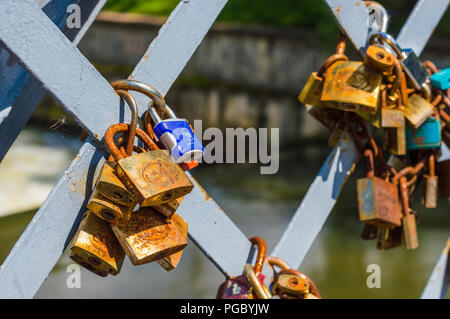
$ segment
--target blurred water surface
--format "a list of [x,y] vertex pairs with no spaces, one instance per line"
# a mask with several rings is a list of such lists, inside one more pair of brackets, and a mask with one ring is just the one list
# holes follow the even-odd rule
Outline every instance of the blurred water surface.
[[[358,220],[355,193],[355,176],[347,182],[339,201],[307,255],[300,269],[314,280],[324,298],[418,298],[450,233],[449,201],[440,201],[438,210],[424,210],[418,204],[414,205],[421,213],[419,232],[420,247],[413,251],[406,251],[402,248],[385,251],[375,250],[375,241],[364,241],[359,238],[362,227]],[[275,175],[259,175],[259,165],[207,166],[194,170],[193,174],[216,201],[247,236],[260,235],[266,239],[270,252],[280,237],[329,151],[328,147],[317,145],[304,145],[282,151],[279,172]],[[177,269],[167,272],[154,263],[135,267],[126,259],[120,275],[100,278],[85,270],[81,271],[81,288],[69,289],[65,283],[70,273],[65,271],[71,262],[66,251],[37,294],[36,298],[213,298],[220,284],[225,279],[195,245],[190,242]],[[9,251],[35,213],[31,211],[0,218],[0,262],[4,261]],[[74,139],[70,141],[59,134],[40,133],[32,132],[39,138],[44,139],[62,153],[67,155],[67,165],[74,153],[73,145],[80,144]],[[381,268],[381,289],[369,289],[366,285],[367,274],[366,269],[369,264],[378,264]],[[34,155],[43,159],[46,155],[46,148],[32,150]],[[0,173],[0,191],[5,183],[5,178],[12,178]],[[21,145],[20,139],[11,152]],[[362,172],[357,170],[355,175],[361,177]],[[61,166],[59,174],[66,168]]]

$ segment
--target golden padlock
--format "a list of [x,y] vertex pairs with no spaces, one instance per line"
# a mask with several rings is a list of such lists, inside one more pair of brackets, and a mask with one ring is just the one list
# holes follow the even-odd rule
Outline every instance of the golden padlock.
[[[183,253],[183,250],[180,251],[157,261],[159,265],[165,269],[166,271],[170,271],[176,268],[180,260]],[[183,237],[187,240],[188,232],[188,224],[184,221],[182,217],[177,214],[175,214],[171,217],[172,221]]]
[[133,213],[127,225],[121,227],[114,225],[112,226],[114,233],[133,264],[138,265],[156,261],[174,254],[185,248],[187,244],[187,239],[183,236],[173,221],[163,216],[150,207],[143,207]]
[[83,216],[78,230],[72,240],[71,247],[71,253],[70,258],[82,266],[96,274],[103,277],[107,276],[108,274],[117,275],[120,271],[124,259],[125,253],[113,233],[109,224],[96,216],[88,210]]
[[377,72],[391,74],[394,68],[394,56],[383,48],[374,45],[370,45],[366,51],[365,59],[364,60],[364,64],[369,68]]
[[117,204],[112,201],[99,193],[95,188],[92,194],[87,205],[87,208],[99,217],[108,222],[116,225],[123,226],[127,223],[131,216],[134,207],[128,207]]
[[121,132],[126,132],[128,129],[128,124],[120,123],[110,126],[105,133],[105,142],[112,155],[118,161],[115,168],[117,175],[127,188],[133,195],[141,207],[145,207],[162,204],[188,194],[193,188],[193,184],[181,168],[173,161],[168,150],[160,150],[145,132],[138,128],[136,134],[151,151],[133,155],[128,157],[124,157],[115,144],[113,139],[115,134]]
[[328,68],[325,76],[322,94],[321,101],[326,106],[340,109],[346,111],[358,111],[372,113],[376,113],[378,107],[382,75],[369,69],[361,62],[337,62]]
[[430,116],[434,113],[434,109],[431,103],[430,103],[419,95],[418,94],[414,94],[408,99],[408,103],[407,103],[401,107],[402,112],[403,110],[404,115],[408,122],[414,129],[418,129],[427,119]]
[[401,156],[406,155],[406,131],[405,133],[406,127],[404,122],[402,127],[388,127],[384,128],[384,133],[383,146],[390,154]]

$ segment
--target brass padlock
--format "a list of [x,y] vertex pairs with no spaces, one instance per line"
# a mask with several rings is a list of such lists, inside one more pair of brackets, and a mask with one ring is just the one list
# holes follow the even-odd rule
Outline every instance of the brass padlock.
[[383,76],[369,69],[361,62],[337,62],[328,68],[326,74],[321,98],[321,102],[326,106],[340,109],[346,111],[359,111],[371,113],[376,113],[378,108],[381,82]]
[[[159,265],[165,269],[165,270],[170,271],[176,268],[180,260],[183,253],[183,250],[167,257],[161,259],[157,261]],[[175,214],[171,217],[172,221],[180,232],[183,237],[187,240],[188,232],[188,224],[184,221],[182,217],[177,214]]]
[[434,109],[431,103],[430,103],[419,95],[418,94],[414,94],[408,99],[408,103],[400,108],[403,112],[405,117],[410,125],[415,129],[418,129],[427,119],[430,116],[434,113]]
[[384,128],[383,148],[387,150],[390,154],[401,156],[406,155],[407,150],[406,149],[406,126],[404,121],[403,126],[399,127],[388,127]]
[[111,229],[109,224],[96,216],[88,210],[83,216],[78,229],[70,245],[71,253],[70,258],[82,266],[96,274],[103,277],[107,276],[108,274],[117,275],[120,271],[125,255],[124,251],[115,237]]
[[298,97],[298,99],[302,104],[317,106],[321,106],[321,100],[320,102],[322,92],[323,84],[323,77],[319,76],[317,72],[313,72],[310,76],[308,80]]
[[298,298],[302,298],[310,292],[310,284],[308,278],[303,274],[292,273],[288,270],[281,270],[277,275],[274,282],[273,289],[273,294],[278,295],[286,294]]
[[425,183],[423,190],[422,199],[422,205],[428,208],[436,208],[437,204],[438,192],[438,177],[435,173],[435,159],[434,155],[430,155],[428,161],[428,174],[423,175]]
[[96,215],[109,223],[118,225],[123,226],[127,223],[131,216],[134,207],[128,207],[117,204],[112,201],[99,193],[95,188],[92,194],[86,207]]
[[113,139],[115,134],[121,132],[126,132],[128,129],[128,124],[120,123],[110,126],[105,133],[105,142],[111,153],[117,161],[116,167],[115,167],[117,175],[127,188],[133,195],[141,207],[146,207],[165,203],[187,194],[193,189],[193,184],[181,168],[172,159],[167,150],[160,150],[144,131],[137,129],[136,134],[151,151],[146,152],[127,157],[124,157],[115,144]]
[[400,177],[399,184],[402,201],[403,212],[402,223],[402,227],[403,237],[405,248],[409,250],[414,249],[418,247],[418,241],[416,225],[416,219],[415,215],[411,214],[409,203],[409,194],[406,177]]
[[401,226],[401,209],[399,200],[397,186],[374,175],[373,158],[373,152],[369,149],[364,150],[364,156],[366,164],[366,178],[358,179],[356,183],[359,215],[360,220],[367,223],[375,225],[384,225]]
[[401,246],[402,242],[402,228],[400,227],[395,227],[393,228],[388,225],[385,225],[378,227],[376,248],[380,250],[386,250]]
[[365,59],[364,62],[367,67],[379,73],[384,73],[391,74],[394,68],[394,61],[395,59],[393,55],[386,50],[380,47],[374,45],[370,45],[366,51]]
[[446,161],[439,162],[437,163],[436,172],[438,176],[439,194],[440,197],[445,198],[450,198],[450,160],[444,160]]
[[388,105],[387,96],[387,90],[383,90],[381,97],[380,120],[380,126],[387,128],[400,128],[405,127],[405,118],[403,113],[400,107],[400,97],[397,96],[397,105],[391,105],[393,104]]
[[182,234],[172,220],[166,218],[150,207],[143,207],[133,213],[130,220],[124,227],[112,226],[114,233],[133,264],[138,265],[156,261],[174,254],[185,248],[187,244],[187,240]]

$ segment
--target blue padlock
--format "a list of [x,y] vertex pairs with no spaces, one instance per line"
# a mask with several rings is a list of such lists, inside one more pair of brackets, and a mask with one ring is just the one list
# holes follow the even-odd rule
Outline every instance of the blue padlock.
[[430,77],[431,85],[441,90],[447,90],[450,86],[450,68],[447,68],[435,73]]
[[430,117],[416,130],[408,126],[406,128],[406,149],[410,150],[431,149],[440,148],[441,142],[441,124],[439,120],[434,117]]
[[199,161],[202,157],[205,151],[204,147],[195,135],[191,127],[186,119],[181,119],[177,118],[173,111],[166,105],[166,114],[170,117],[166,119],[161,119],[155,108],[149,105],[149,112],[151,117],[155,124],[153,128],[155,136],[159,139],[170,152],[172,157],[176,163],[185,163],[193,161]]

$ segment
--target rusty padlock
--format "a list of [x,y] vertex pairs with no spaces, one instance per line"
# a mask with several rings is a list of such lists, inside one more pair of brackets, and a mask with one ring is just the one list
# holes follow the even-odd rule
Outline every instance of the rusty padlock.
[[[157,261],[159,265],[165,269],[166,271],[170,271],[176,268],[180,260],[183,253],[183,250],[180,251]],[[186,240],[187,242],[188,230],[188,224],[184,221],[182,217],[175,213],[172,217],[171,219],[174,224],[181,234]]]
[[121,132],[126,132],[128,129],[128,124],[120,123],[110,126],[105,133],[105,142],[107,146],[117,163],[115,168],[117,175],[127,188],[133,195],[141,207],[146,207],[165,203],[185,195],[193,189],[193,184],[184,172],[171,158],[168,150],[160,150],[145,132],[141,129],[137,129],[136,134],[151,151],[133,155],[128,157],[124,157],[115,144],[113,139],[115,134]]
[[401,195],[403,211],[402,224],[403,239],[406,250],[416,249],[418,246],[418,241],[416,223],[416,215],[411,214],[411,210],[409,204],[409,197],[408,182],[405,176],[401,177],[400,176],[399,185]]
[[428,159],[428,174],[423,174],[425,184],[423,190],[421,201],[423,206],[427,208],[436,208],[437,204],[438,192],[438,177],[435,173],[435,157],[432,153]]
[[112,226],[114,233],[130,259],[134,265],[139,265],[159,260],[170,256],[182,250],[186,247],[187,243],[186,237],[181,233],[175,224],[171,219],[166,218],[157,212],[151,207],[142,207],[133,213],[129,221],[123,228],[115,225]]
[[380,47],[373,45],[371,45],[367,48],[364,63],[365,65],[376,72],[381,73],[391,74],[394,68],[394,62],[395,58],[393,54],[390,53],[386,50]]
[[86,207],[93,213],[104,220],[112,224],[123,226],[127,223],[130,218],[133,211],[134,207],[128,207],[117,204],[112,201],[99,193],[95,188],[92,194]]
[[[219,288],[216,298],[219,299],[255,299],[255,292],[265,296],[264,286],[265,276],[261,273],[266,253],[266,245],[264,240],[260,237],[255,236],[250,238],[251,244],[258,246],[258,251],[255,265],[251,267],[246,266],[247,277],[246,274],[228,278]],[[255,275],[260,284],[260,286],[251,284],[247,276],[252,276],[253,280]],[[254,287],[257,287],[258,291],[254,292]]]
[[415,129],[417,129],[426,121],[428,117],[432,115],[434,111],[434,109],[431,103],[419,95],[418,94],[414,94],[408,99],[408,103],[404,104],[401,108],[403,112],[405,117],[410,125]]
[[120,272],[125,255],[124,251],[115,237],[108,223],[98,217],[88,210],[83,216],[78,229],[70,245],[71,253],[70,258],[85,268],[98,275],[104,277],[109,274],[116,275]]

